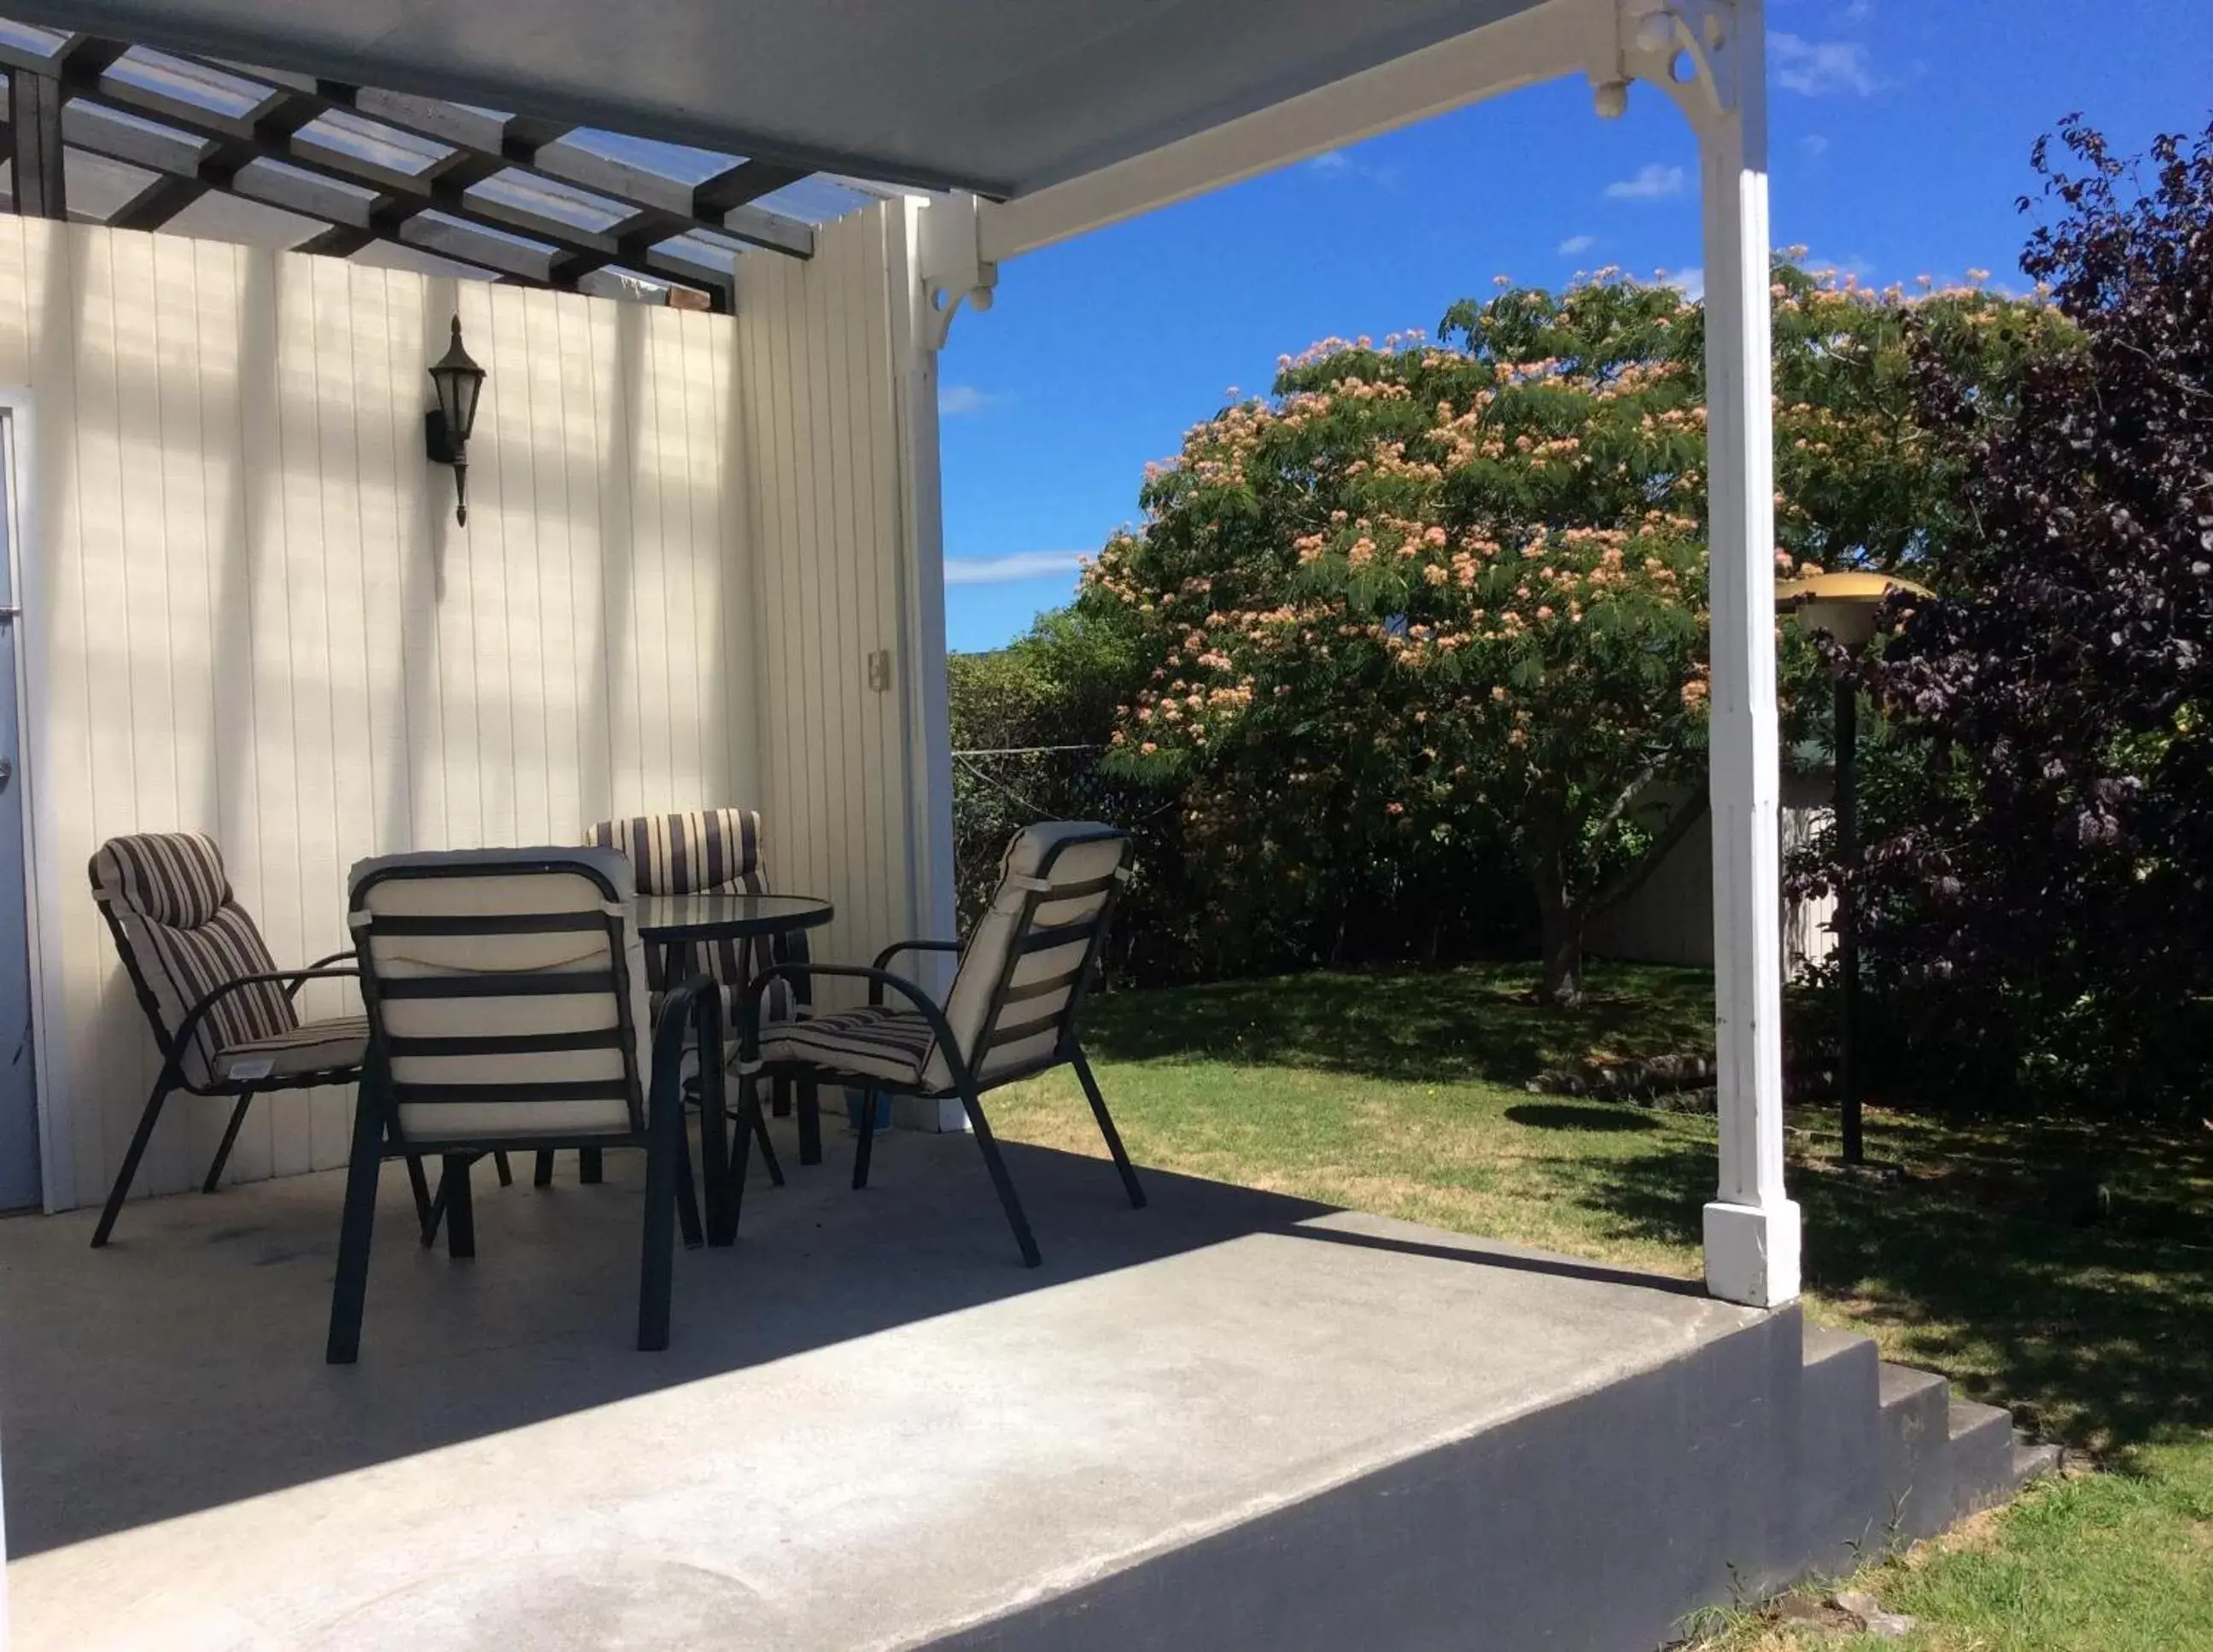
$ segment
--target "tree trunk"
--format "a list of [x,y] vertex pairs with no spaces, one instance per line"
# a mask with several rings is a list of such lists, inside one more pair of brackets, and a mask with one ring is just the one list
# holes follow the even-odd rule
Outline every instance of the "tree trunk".
[[1539,1003],[1570,1009],[1581,1003],[1584,929],[1589,909],[1588,901],[1572,900],[1567,889],[1564,869],[1558,856],[1544,856],[1530,868],[1540,915],[1541,975],[1536,996]]

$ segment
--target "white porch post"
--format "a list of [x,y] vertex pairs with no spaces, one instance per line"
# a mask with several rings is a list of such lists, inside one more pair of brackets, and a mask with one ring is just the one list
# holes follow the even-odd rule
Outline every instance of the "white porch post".
[[1711,643],[1710,769],[1720,1141],[1718,1192],[1703,1213],[1706,1283],[1715,1296],[1764,1308],[1789,1303],[1800,1292],[1801,1213],[1784,1192],[1782,1090],[1778,727],[1775,695],[1774,538],[1769,216],[1762,0],[1734,0],[1734,3],[1679,3],[1676,27],[1699,60],[1703,83],[1681,98],[1698,132],[1702,156],[1708,398]]
[[[979,259],[977,198],[956,193],[924,204],[911,199],[899,204],[893,271],[892,332],[904,479],[906,627],[911,661],[905,710],[915,874],[913,936],[958,939],[943,571],[942,483],[938,408],[938,356],[961,303],[987,309],[997,269]],[[969,1127],[959,1100],[900,1097],[894,1100],[894,1120],[903,1127],[955,1133]],[[909,954],[901,963],[942,996],[950,986],[952,967],[942,954]]]

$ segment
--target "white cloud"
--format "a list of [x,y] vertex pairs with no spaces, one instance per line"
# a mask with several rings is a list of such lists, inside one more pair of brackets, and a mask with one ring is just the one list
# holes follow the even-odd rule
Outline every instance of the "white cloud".
[[1571,236],[1560,242],[1556,249],[1558,254],[1564,256],[1575,256],[1588,250],[1596,244],[1594,235],[1584,234]]
[[1396,192],[1402,186],[1402,168],[1361,159],[1340,150],[1332,149],[1311,157],[1304,164],[1307,171],[1321,179],[1335,182],[1356,182]]
[[1826,136],[1820,134],[1809,134],[1801,139],[1801,146],[1808,155],[1818,157],[1826,152],[1830,145],[1830,141]]
[[1612,199],[1658,199],[1680,195],[1684,191],[1686,180],[1684,168],[1655,162],[1645,165],[1634,178],[1610,183],[1603,192],[1606,198]]
[[1666,273],[1661,277],[1663,284],[1676,288],[1692,302],[1701,301],[1704,295],[1704,282],[1703,267],[1691,266],[1682,270]]
[[1875,9],[1871,0],[1848,0],[1839,15],[1841,20],[1848,23],[1855,23],[1867,21],[1873,15]]
[[1073,575],[1091,553],[1075,551],[1040,551],[1020,552],[990,558],[947,558],[944,562],[944,580],[948,585],[1003,583],[1055,575]]
[[1007,398],[1002,394],[988,392],[972,385],[953,383],[941,386],[938,397],[938,409],[941,418],[956,418],[978,414],[1003,403]]
[[1857,42],[1814,41],[1789,32],[1774,32],[1768,38],[1776,83],[1787,89],[1813,97],[1841,92],[1866,96],[1881,89],[1881,83],[1872,69],[1867,49]]

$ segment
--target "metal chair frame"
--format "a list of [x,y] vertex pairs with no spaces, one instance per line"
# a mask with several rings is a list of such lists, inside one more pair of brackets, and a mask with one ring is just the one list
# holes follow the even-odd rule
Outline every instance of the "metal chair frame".
[[[201,1184],[202,1193],[215,1193],[254,1096],[266,1093],[357,1083],[363,1072],[360,1064],[343,1064],[278,1077],[235,1080],[214,1078],[204,1085],[188,1077],[184,1063],[204,1021],[223,997],[251,985],[282,983],[288,1000],[294,1000],[308,979],[358,978],[356,967],[332,967],[354,960],[351,950],[334,953],[296,970],[257,973],[235,978],[212,990],[188,1009],[174,1034],[166,1027],[158,999],[123,926],[106,900],[97,902],[162,1056],[162,1064],[106,1201],[91,1242],[94,1249],[107,1247],[168,1098],[176,1091],[211,1098],[235,1098],[223,1137]],[[420,1217],[427,1223],[432,1204],[419,1159],[410,1159],[409,1171]]]
[[[562,973],[512,972],[380,981],[372,967],[360,972],[371,1039],[351,1149],[326,1354],[329,1363],[351,1363],[357,1358],[380,1169],[384,1158],[436,1152],[443,1161],[439,1203],[453,1258],[473,1257],[476,1239],[468,1173],[484,1155],[578,1148],[643,1147],[647,1164],[637,1348],[646,1352],[668,1346],[674,1216],[689,1247],[703,1240],[684,1127],[680,1076],[686,1033],[721,1039],[721,1001],[710,978],[701,973],[668,989],[655,1029],[650,1084],[641,1081],[626,948],[626,919],[618,912],[582,912],[371,917],[363,944],[377,934],[478,935],[605,930],[612,963],[607,971]],[[591,1033],[393,1039],[383,1031],[385,1003],[403,997],[508,997],[579,991],[612,991],[618,1007],[615,1027]],[[627,1129],[591,1133],[519,1130],[509,1137],[411,1139],[401,1120],[401,1106],[484,1101],[487,1087],[514,1102],[620,1099],[628,1115]],[[477,1086],[400,1083],[391,1078],[391,1058],[397,1054],[494,1055],[546,1047],[616,1049],[622,1054],[620,1078]],[[612,905],[622,897],[596,869],[570,860],[501,864],[502,875],[557,874],[588,878]],[[357,912],[368,890],[386,879],[484,875],[482,866],[463,864],[384,869],[357,885],[351,899]],[[723,1106],[720,1066],[706,1064],[716,1076],[707,1087],[718,1113]]]
[[[1026,1266],[1039,1266],[1042,1257],[980,1100],[983,1094],[1061,1065],[1073,1065],[1133,1209],[1145,1206],[1146,1196],[1076,1035],[1076,1024],[1096,971],[1124,875],[1119,870],[1096,883],[1027,891],[1016,918],[1017,943],[1009,948],[975,1039],[973,1055],[980,1064],[996,1044],[1021,1041],[1058,1022],[1059,1035],[1052,1052],[979,1079],[936,998],[923,985],[887,968],[891,960],[905,951],[963,952],[960,942],[905,940],[882,949],[870,966],[808,963],[802,967],[812,975],[866,980],[871,1006],[881,1006],[887,989],[905,999],[925,1019],[947,1063],[949,1084],[901,1083],[842,1070],[820,1060],[765,1062],[760,1058],[759,998],[778,976],[802,966],[777,964],[749,982],[741,1004],[741,1107],[757,1114],[756,1082],[762,1075],[827,1074],[865,1090],[852,1184],[857,1192],[869,1184],[878,1094],[960,1099]],[[1017,988],[1011,980],[1023,957],[1086,941],[1083,958],[1071,971]],[[1093,916],[1072,924],[1033,928],[1037,909],[1101,890],[1106,897]],[[1003,1025],[1007,1010],[1068,987],[1070,999],[1052,1017]],[[735,1226],[747,1160],[747,1140],[741,1131],[731,1156],[727,1221]],[[1064,850],[1125,837],[1122,832],[1104,831],[1065,838],[1049,847],[1035,875],[1045,878]]]

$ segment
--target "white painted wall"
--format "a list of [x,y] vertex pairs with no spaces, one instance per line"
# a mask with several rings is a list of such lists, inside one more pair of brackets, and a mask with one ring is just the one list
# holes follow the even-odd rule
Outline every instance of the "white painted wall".
[[[28,771],[33,795],[51,1206],[100,1198],[153,1079],[155,1050],[86,887],[84,865],[98,842],[118,832],[197,827],[214,833],[280,965],[344,947],[344,876],[356,858],[409,848],[577,840],[588,820],[612,814],[745,802],[765,809],[771,871],[780,887],[829,894],[840,909],[825,954],[862,954],[914,927],[913,796],[903,708],[942,640],[914,643],[907,564],[917,539],[893,399],[892,270],[912,232],[904,203],[829,228],[812,263],[750,258],[739,320],[469,283],[186,239],[0,217],[0,395],[23,417]],[[471,450],[471,522],[454,527],[450,473],[423,458],[426,376],[457,304],[470,349],[490,371]],[[347,1093],[259,1103],[232,1161],[242,1178],[339,1164],[347,1144]],[[137,1184],[147,1193],[187,1186],[213,1150],[226,1103],[184,1098],[158,1133]],[[892,650],[893,689],[869,690],[866,658]],[[313,990],[309,1014],[341,1013],[346,992]]]

